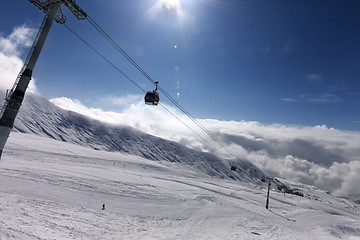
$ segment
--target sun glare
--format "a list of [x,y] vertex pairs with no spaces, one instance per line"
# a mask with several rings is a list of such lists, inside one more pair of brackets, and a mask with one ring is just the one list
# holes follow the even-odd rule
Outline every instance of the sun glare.
[[157,0],[154,5],[152,5],[150,9],[148,9],[145,15],[147,19],[147,22],[150,23],[157,18],[163,20],[165,20],[164,23],[174,23],[174,19],[178,24],[178,26],[183,25],[186,20],[187,15],[184,11],[182,7],[182,0]]

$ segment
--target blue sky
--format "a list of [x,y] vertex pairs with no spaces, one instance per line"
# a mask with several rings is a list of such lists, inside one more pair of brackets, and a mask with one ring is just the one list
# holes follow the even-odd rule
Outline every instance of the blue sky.
[[[360,2],[348,0],[307,1],[263,0],[248,1],[232,0],[223,1],[213,0],[180,0],[173,3],[150,0],[96,0],[92,1],[76,0],[80,6],[155,80],[159,81],[162,87],[195,117],[224,120],[255,121],[265,124],[275,123],[305,126],[325,125],[338,129],[359,131],[360,127],[360,43]],[[77,99],[87,106],[110,111],[122,111],[141,91],[100,58],[64,27],[55,22],[33,73],[39,94],[48,99],[62,97]],[[153,86],[140,74],[95,31],[87,21],[78,22],[68,10],[63,7],[68,25],[98,49],[124,72],[145,89],[152,90]],[[42,21],[43,13],[26,0],[4,1],[0,10],[0,33],[3,38],[10,35],[15,27],[23,25],[36,29]],[[112,104],[103,100],[110,97],[123,99],[123,104]],[[20,57],[25,58],[29,48],[23,48]],[[166,98],[161,96],[161,102],[168,103]]]

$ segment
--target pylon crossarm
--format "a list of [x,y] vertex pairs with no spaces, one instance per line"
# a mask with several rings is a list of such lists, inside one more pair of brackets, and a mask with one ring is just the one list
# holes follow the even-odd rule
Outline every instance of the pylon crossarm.
[[50,6],[55,3],[60,3],[58,2],[62,3],[64,1],[62,0],[42,0],[44,1],[36,0],[28,0],[32,3],[45,13],[48,13],[50,9]]
[[74,15],[78,20],[85,20],[87,17],[87,13],[80,8],[75,2],[76,1],[70,0],[63,0],[65,1],[65,5]]
[[[78,20],[82,20],[86,19],[87,15],[85,11],[80,8],[75,2],[74,0],[42,0],[44,1],[36,0],[28,0],[31,2],[41,10],[45,13],[48,13],[50,9],[49,9],[52,4],[58,3],[62,4],[63,3]],[[55,21],[60,24],[64,24],[66,19],[61,10],[61,8],[60,7],[55,18]]]

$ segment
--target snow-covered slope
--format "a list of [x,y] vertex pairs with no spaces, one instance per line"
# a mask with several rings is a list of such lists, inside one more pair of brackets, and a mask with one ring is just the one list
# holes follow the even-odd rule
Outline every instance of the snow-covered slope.
[[[272,189],[270,193],[270,210],[265,209],[267,186],[244,181],[236,181],[203,175],[197,167],[190,171],[188,166],[164,160],[154,161],[124,153],[96,150],[35,135],[13,132],[10,137],[0,165],[0,239],[87,239],[155,239],[159,240],[246,239],[300,240],[309,239],[323,240],[342,239],[360,239],[360,208],[347,200],[333,197],[316,188],[302,185],[295,186],[304,193],[304,197],[280,193]],[[106,210],[101,210],[103,203]]]
[[28,93],[17,117],[14,129],[23,133],[30,133],[42,136],[99,150],[113,151],[117,151],[143,157],[150,160],[174,162],[192,169],[196,169],[208,175],[224,178],[232,178],[259,182],[267,176],[254,165],[245,160],[238,160],[231,163],[237,167],[237,171],[231,171],[230,166],[227,162],[211,154],[197,151],[186,147],[178,143],[153,136],[127,126],[112,125],[89,118],[80,114],[62,109],[58,107],[46,100],[34,94]]

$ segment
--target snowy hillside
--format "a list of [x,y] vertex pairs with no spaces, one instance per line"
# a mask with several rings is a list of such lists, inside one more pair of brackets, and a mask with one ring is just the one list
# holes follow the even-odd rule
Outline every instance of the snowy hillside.
[[113,125],[98,121],[74,112],[64,110],[58,107],[46,100],[36,95],[29,93],[26,97],[15,124],[14,129],[23,133],[30,133],[42,136],[99,150],[112,151],[117,151],[137,156],[156,161],[163,160],[170,162],[177,162],[182,165],[197,169],[206,174],[212,176],[216,176],[224,178],[248,179],[257,182],[266,177],[264,173],[251,163],[245,160],[232,163],[237,167],[237,171],[231,171],[228,163],[211,154],[190,149],[178,143],[155,137],[135,129],[127,126]]
[[6,146],[0,165],[0,239],[170,239],[174,240],[189,239],[360,239],[360,206],[345,199],[334,197],[314,187],[282,181],[293,190],[301,192],[302,196],[280,192],[277,185],[272,185],[269,210],[265,209],[267,184],[260,181],[266,175],[247,160],[236,162],[237,171],[231,171],[229,163],[211,154],[195,151],[177,143],[152,136],[138,130],[125,126],[109,125],[57,107],[46,100],[32,94],[28,94]]
[[[144,158],[122,153],[97,150],[34,135],[12,132],[0,164],[0,239],[159,239],[177,240],[226,239],[272,239],[276,240],[301,239],[329,240],[334,239],[360,239],[360,207],[346,200],[333,197],[316,188],[302,185],[295,186],[304,193],[304,197],[280,193],[272,189],[269,210],[265,210],[266,186],[246,181],[236,181],[207,176],[198,169],[165,160],[153,161]],[[106,210],[101,210],[103,203]]]

